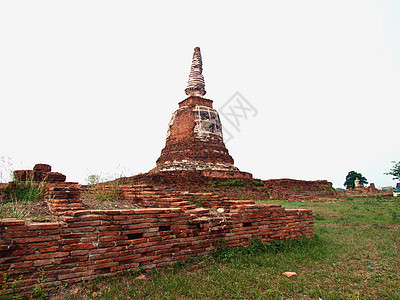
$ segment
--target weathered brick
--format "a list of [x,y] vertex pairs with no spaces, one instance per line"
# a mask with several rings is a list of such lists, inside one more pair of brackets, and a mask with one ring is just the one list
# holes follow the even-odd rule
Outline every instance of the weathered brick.
[[88,255],[89,251],[90,250],[78,250],[76,251],[71,251],[70,254],[71,258],[73,256],[81,256]]
[[26,256],[26,260],[35,260],[48,259],[65,257],[69,255],[69,252],[54,252],[50,253],[36,254],[28,255]]
[[95,237],[85,237],[81,239],[81,243],[95,243],[99,240],[98,239],[95,235]]
[[118,231],[103,231],[99,232],[99,234],[100,238],[102,236],[115,236],[119,235],[120,232]]
[[125,215],[114,215],[113,218],[113,220],[118,220],[119,221],[128,219],[127,218],[127,216]]
[[13,268],[17,269],[24,268],[29,268],[33,266],[34,265],[34,261],[25,261],[23,262],[19,262],[14,264],[13,267]]
[[54,246],[52,247],[48,247],[41,249],[40,250],[41,254],[42,253],[54,252],[59,251],[59,247],[58,246]]
[[30,224],[29,227],[32,230],[41,230],[54,229],[58,229],[60,225],[58,224],[60,223],[33,223],[35,224]]
[[[83,276],[87,275],[87,271],[82,271],[84,272],[69,272],[66,274],[61,274],[58,276],[59,280],[67,280],[72,278],[76,278],[79,281],[83,280]],[[71,281],[69,280],[69,282],[73,282]]]
[[74,244],[76,244],[80,242],[81,240],[81,238],[73,238],[71,239],[62,239],[61,241],[61,245]]
[[155,256],[146,256],[140,257],[135,259],[135,262],[143,262],[152,261],[156,259],[158,259],[161,257],[157,255],[153,255]]
[[87,221],[100,220],[100,216],[98,215],[83,215],[85,216],[81,216],[81,221]]
[[110,248],[115,246],[116,245],[115,242],[99,242],[98,247],[99,248]]
[[62,250],[65,251],[85,250],[87,250],[96,248],[98,247],[94,244],[92,243],[82,244],[84,243],[80,243],[78,244],[71,244],[62,246]]
[[94,270],[98,269],[114,267],[114,266],[118,266],[118,262],[106,262],[108,263],[104,263],[88,266],[89,271],[90,270]]
[[29,226],[27,225],[20,225],[18,226],[8,226],[6,227],[8,232],[15,231],[25,231],[29,230]]
[[101,224],[101,221],[99,220],[96,220],[92,221],[88,221],[70,222],[68,225],[68,227],[72,228],[81,227],[92,227],[97,226]]
[[106,242],[115,241],[123,239],[127,239],[127,237],[121,236],[108,236],[104,237],[100,237],[99,240],[101,242]]
[[121,225],[104,225],[106,224],[103,224],[107,222],[102,222],[102,226],[99,226],[99,230],[100,232],[107,231],[118,231],[122,230],[123,226]]
[[119,256],[116,257],[112,260],[116,262],[117,262],[134,260],[140,257],[140,254],[131,254],[133,255]]
[[12,226],[25,225],[25,221],[16,219],[2,219],[2,225],[5,226]]
[[27,237],[33,237],[38,236],[38,232],[36,231],[21,232],[15,231],[6,231],[8,232],[4,232],[2,235],[3,238],[10,238]]
[[22,250],[16,250],[12,252],[13,256],[23,256],[28,254],[32,254],[35,253],[36,250],[34,249],[26,249]]

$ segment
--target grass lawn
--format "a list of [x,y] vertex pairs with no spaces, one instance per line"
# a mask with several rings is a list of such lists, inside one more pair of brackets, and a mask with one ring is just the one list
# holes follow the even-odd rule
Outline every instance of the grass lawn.
[[[216,255],[176,264],[164,270],[140,273],[138,272],[100,279],[80,285],[69,287],[68,291],[62,291],[58,294],[52,294],[52,298],[65,299],[320,299],[400,299],[400,198],[381,199],[377,198],[349,198],[343,202],[331,203],[301,203],[272,200],[267,202],[283,204],[287,208],[308,208],[314,211],[316,237],[312,240],[304,239],[298,241],[274,244],[268,247],[256,243],[248,249],[223,249]],[[296,272],[298,276],[286,277],[281,274],[288,271]]]

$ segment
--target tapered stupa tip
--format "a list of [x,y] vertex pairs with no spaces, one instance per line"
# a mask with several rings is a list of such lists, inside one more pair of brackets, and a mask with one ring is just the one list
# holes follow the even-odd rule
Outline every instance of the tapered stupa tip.
[[206,94],[204,78],[202,74],[202,59],[200,49],[199,47],[195,47],[189,76],[188,85],[186,89],[185,88],[185,93],[189,96],[197,96],[202,97]]

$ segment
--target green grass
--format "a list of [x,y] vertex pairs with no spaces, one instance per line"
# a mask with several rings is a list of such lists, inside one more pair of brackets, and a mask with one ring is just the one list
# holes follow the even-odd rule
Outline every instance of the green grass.
[[[62,299],[320,299],[400,299],[400,220],[390,212],[400,212],[400,199],[367,199],[355,198],[335,203],[297,203],[281,201],[268,201],[282,204],[288,208],[310,208],[314,210],[316,236],[313,240],[305,239],[283,243],[277,242],[267,246],[255,241],[249,249],[242,248],[228,249],[222,245],[212,255],[199,259],[193,259],[175,264],[167,269],[141,274],[134,272],[112,277],[98,279],[83,285],[76,295],[62,293]],[[281,274],[288,271],[297,272],[297,276],[287,278]]]
[[[264,202],[280,204],[287,208],[305,208],[313,210],[315,224],[337,224],[348,223],[353,225],[370,224],[400,224],[400,198],[394,198],[384,199],[380,197],[377,198],[348,198],[342,202],[327,203],[319,202],[310,203],[304,202],[287,202],[284,200],[272,200],[262,201]],[[319,216],[324,219],[319,220]]]

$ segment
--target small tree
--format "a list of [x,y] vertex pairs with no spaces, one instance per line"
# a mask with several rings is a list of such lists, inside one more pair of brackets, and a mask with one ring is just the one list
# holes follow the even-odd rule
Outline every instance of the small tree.
[[344,186],[347,188],[345,189],[350,189],[355,188],[355,180],[358,178],[360,182],[361,185],[368,184],[368,182],[366,178],[360,173],[358,173],[354,171],[351,171],[347,174],[346,179]]
[[93,175],[88,175],[86,179],[86,183],[89,185],[94,185],[100,183],[102,181],[101,176],[96,174],[91,174]]
[[383,174],[388,175],[389,175],[393,176],[393,180],[400,180],[400,161],[398,162],[391,168],[390,172],[386,173]]

